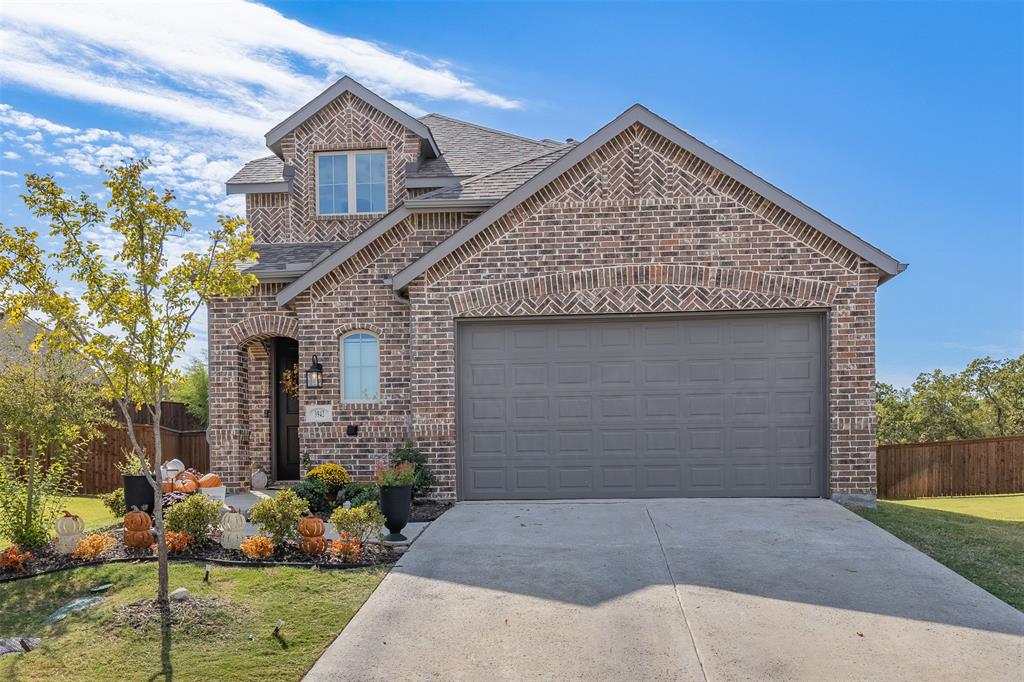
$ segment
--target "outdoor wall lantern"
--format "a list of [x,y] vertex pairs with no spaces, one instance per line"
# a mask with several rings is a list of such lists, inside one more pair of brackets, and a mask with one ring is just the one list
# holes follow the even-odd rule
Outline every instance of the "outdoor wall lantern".
[[308,389],[320,388],[322,387],[323,371],[322,365],[320,364],[316,355],[313,355],[311,365],[306,371],[306,384]]

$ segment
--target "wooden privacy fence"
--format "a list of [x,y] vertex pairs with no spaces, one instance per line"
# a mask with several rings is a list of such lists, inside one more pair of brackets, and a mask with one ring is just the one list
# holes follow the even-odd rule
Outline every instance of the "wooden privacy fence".
[[877,447],[877,476],[878,494],[880,498],[897,499],[984,494],[1024,493],[1024,435],[1014,436],[928,443],[885,445]]
[[[80,492],[84,494],[106,493],[122,485],[122,477],[115,464],[123,460],[123,453],[132,449],[125,425],[101,426],[102,436],[90,442],[78,476],[81,485]],[[188,467],[193,467],[205,473],[209,470],[209,454],[205,431],[180,431],[163,426],[162,434],[163,462],[178,458]],[[153,462],[154,433],[150,425],[136,424],[133,428],[141,446],[148,452],[151,466]]]

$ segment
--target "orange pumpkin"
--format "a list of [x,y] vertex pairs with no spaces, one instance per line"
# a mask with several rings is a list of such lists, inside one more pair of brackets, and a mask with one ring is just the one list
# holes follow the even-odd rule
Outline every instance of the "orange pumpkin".
[[300,550],[307,555],[315,555],[324,553],[326,551],[328,544],[326,539],[322,536],[308,537],[304,537],[300,545]]
[[174,488],[174,482],[169,480],[162,481],[161,489],[163,493],[168,493],[173,492]]
[[177,474],[176,479],[179,481],[190,480],[194,482],[198,485],[199,479],[195,474],[188,470],[184,470]]
[[322,519],[316,516],[304,516],[299,522],[299,533],[304,537],[316,537],[323,536],[325,532],[325,525]]
[[201,477],[198,482],[199,488],[208,488],[219,487],[223,484],[221,479],[217,474],[209,473]]
[[186,479],[175,481],[174,486],[174,491],[188,494],[195,493],[199,487],[195,479],[187,478]]
[[153,533],[149,530],[126,530],[124,534],[124,542],[126,546],[136,548],[148,548],[153,542]]
[[133,507],[133,511],[126,513],[124,521],[124,526],[127,531],[148,531],[152,526],[152,519],[148,513],[139,510],[137,507]]

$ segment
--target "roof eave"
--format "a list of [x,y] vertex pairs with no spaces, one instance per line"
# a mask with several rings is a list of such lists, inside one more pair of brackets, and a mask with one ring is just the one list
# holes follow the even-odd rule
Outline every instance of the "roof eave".
[[288,193],[290,190],[290,182],[286,180],[282,181],[266,183],[233,183],[229,181],[225,185],[227,195],[242,194]]

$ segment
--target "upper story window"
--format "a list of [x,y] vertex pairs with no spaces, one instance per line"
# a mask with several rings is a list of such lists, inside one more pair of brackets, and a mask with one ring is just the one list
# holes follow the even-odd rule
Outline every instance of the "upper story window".
[[382,151],[350,151],[334,153],[317,153],[316,158],[317,214],[323,216],[387,212],[386,153]]
[[380,381],[378,337],[368,332],[354,332],[342,337],[342,398],[346,401],[375,401],[379,399],[379,387]]

